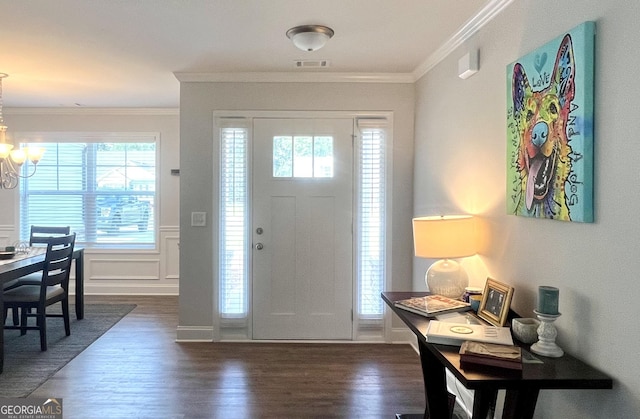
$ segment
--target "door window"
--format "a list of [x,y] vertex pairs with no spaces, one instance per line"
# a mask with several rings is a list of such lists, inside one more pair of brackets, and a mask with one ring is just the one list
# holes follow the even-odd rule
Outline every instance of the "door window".
[[327,136],[274,136],[273,141],[273,177],[278,178],[330,178],[334,176],[333,145],[333,137]]

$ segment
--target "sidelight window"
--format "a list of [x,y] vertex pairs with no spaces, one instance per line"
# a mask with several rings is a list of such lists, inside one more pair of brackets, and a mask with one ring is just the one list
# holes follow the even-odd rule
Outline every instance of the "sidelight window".
[[386,128],[386,120],[358,120],[359,137],[358,169],[359,173],[358,198],[358,220],[357,259],[358,267],[357,272],[359,313],[362,318],[381,318],[383,314],[383,307],[380,294],[384,289],[386,274]]

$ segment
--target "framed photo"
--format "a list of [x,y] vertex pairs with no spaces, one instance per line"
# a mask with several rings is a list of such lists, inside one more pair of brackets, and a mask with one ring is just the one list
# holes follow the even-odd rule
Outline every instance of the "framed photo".
[[481,303],[478,312],[479,317],[487,321],[493,325],[501,327],[506,323],[514,290],[514,288],[491,278],[487,278]]

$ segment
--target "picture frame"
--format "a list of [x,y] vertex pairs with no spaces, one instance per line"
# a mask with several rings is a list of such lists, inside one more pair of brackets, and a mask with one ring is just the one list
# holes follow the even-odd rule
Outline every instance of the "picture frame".
[[485,285],[481,302],[478,311],[478,316],[491,324],[495,326],[501,327],[505,325],[509,312],[511,301],[513,296],[514,288],[508,285],[491,278],[487,278]]
[[507,66],[506,82],[507,90],[507,190],[507,213],[518,216],[574,222],[594,222],[594,155],[595,21],[585,22],[521,57]]

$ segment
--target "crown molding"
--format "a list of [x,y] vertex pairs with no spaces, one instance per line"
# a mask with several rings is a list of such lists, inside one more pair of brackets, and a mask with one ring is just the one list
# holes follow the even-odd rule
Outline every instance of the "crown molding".
[[4,108],[3,112],[7,115],[97,115],[116,115],[121,116],[125,115],[144,116],[160,116],[179,115],[179,108],[88,108],[78,107],[80,108],[64,107],[16,107],[12,108]]
[[317,72],[302,72],[298,73],[286,72],[240,72],[236,73],[174,72],[174,76],[181,82],[241,82],[320,83],[414,83],[422,77],[506,8],[515,0],[490,0],[479,12],[464,24],[446,41],[411,73],[363,73]]
[[459,28],[457,32],[446,41],[420,65],[413,71],[412,75],[416,81],[427,73],[450,54],[457,48],[470,38],[515,0],[491,0],[474,16]]
[[252,82],[311,83],[339,83],[343,82],[356,83],[413,83],[415,80],[411,73],[376,73],[302,72],[298,73],[286,72],[249,72],[227,73],[201,73],[175,72],[174,75],[181,82]]

